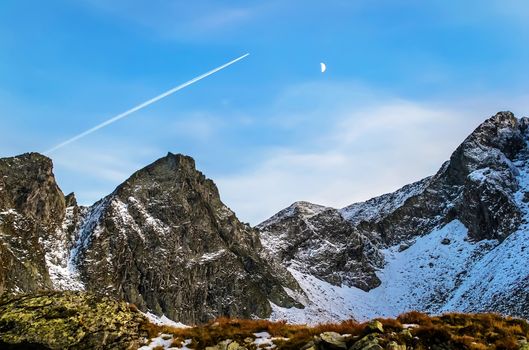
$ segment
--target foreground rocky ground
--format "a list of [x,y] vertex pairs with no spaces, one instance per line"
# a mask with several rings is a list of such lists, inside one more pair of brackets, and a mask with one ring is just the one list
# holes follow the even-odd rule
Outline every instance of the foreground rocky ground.
[[349,321],[333,324],[324,324],[312,327],[260,320],[239,320],[223,318],[196,327],[180,328],[153,324],[133,305],[106,297],[79,292],[47,292],[12,296],[3,296],[0,300],[0,349],[205,349],[209,350],[266,349],[294,349],[315,350],[338,349],[352,350],[455,349],[484,349],[529,350],[529,322],[492,314],[448,314],[433,318],[417,312],[406,313],[395,319],[379,319],[364,323]]

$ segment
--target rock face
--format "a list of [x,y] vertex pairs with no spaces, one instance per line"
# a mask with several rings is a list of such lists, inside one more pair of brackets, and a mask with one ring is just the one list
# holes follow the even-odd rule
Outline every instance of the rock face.
[[46,250],[40,241],[46,237],[52,238],[60,228],[65,214],[65,201],[64,196],[56,184],[52,171],[52,164],[50,159],[35,153],[31,153],[17,157],[0,159],[0,294],[7,290],[27,292],[51,288],[52,284],[46,262]]
[[42,292],[29,295],[7,296],[0,298],[0,349],[106,349],[137,349],[147,334],[142,329],[142,325],[147,322],[144,316],[136,310],[132,309],[124,302],[119,302],[107,297],[99,296],[77,292]]
[[80,238],[80,248],[75,261],[88,290],[101,290],[173,319],[191,323],[202,322],[220,315],[243,317],[267,317],[271,311],[269,300],[279,305],[292,306],[296,304],[284,291],[283,286],[298,290],[296,282],[286,271],[268,262],[262,254],[262,248],[257,232],[237,219],[234,213],[221,202],[218,191],[214,183],[196,170],[194,162],[190,157],[170,154],[136,173],[110,195],[97,204],[86,220],[91,225]]
[[262,232],[261,237],[266,243],[266,248],[270,255],[278,257],[285,266],[310,274],[335,285],[342,285],[353,286],[367,291],[381,284],[375,273],[375,268],[382,265],[383,259],[374,245],[362,235],[340,215],[339,211],[335,209],[311,204],[306,202],[297,202],[258,226]]
[[513,162],[526,160],[527,154],[526,144],[528,119],[524,118],[518,120],[511,112],[501,112],[487,120],[481,125],[463,142],[435,175],[403,188],[393,193],[374,198],[366,202],[354,204],[341,210],[344,217],[365,234],[385,246],[390,246],[431,231],[436,226],[458,219],[468,228],[470,237],[476,240],[489,239],[503,239],[515,230],[521,222],[521,212],[513,197],[519,186],[517,179],[519,171]]
[[125,299],[141,308],[187,323],[202,322],[221,315],[236,317],[267,317],[271,312],[270,302],[287,307],[298,305],[285,291],[284,287],[299,291],[298,283],[285,269],[265,256],[256,230],[239,222],[234,213],[221,202],[215,184],[196,169],[192,158],[170,154],[134,174],[111,194],[89,208],[78,207],[73,193],[65,197],[55,183],[50,159],[37,154],[26,154],[18,157],[2,159],[0,163],[0,234],[0,291],[29,292],[46,289],[77,290],[84,289]]
[[[366,318],[380,316],[394,316],[411,309],[435,312],[456,310],[467,311],[496,311],[529,318],[527,283],[529,270],[524,262],[529,258],[527,248],[529,208],[529,135],[527,118],[517,119],[511,112],[500,112],[483,123],[463,142],[435,175],[404,187],[395,192],[337,210],[308,203],[297,203],[259,225],[264,245],[277,255],[296,277],[314,303],[307,303],[307,312],[326,300],[337,299],[335,308],[344,310],[342,317]],[[300,320],[299,312],[278,311],[275,316]],[[344,252],[353,268],[343,268]],[[327,266],[332,266],[333,274],[327,274]],[[343,248],[347,246],[357,247],[356,251]],[[333,275],[346,276],[338,279]]]

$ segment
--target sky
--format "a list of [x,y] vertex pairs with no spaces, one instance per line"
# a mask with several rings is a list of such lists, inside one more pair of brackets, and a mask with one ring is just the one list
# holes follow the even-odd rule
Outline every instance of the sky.
[[[0,158],[32,151],[42,152],[144,101],[247,52],[250,57],[151,106],[51,154],[58,183],[65,193],[75,192],[80,204],[89,205],[108,194],[135,171],[172,152],[193,156],[199,169],[218,185],[222,200],[245,222],[257,224],[295,201],[303,200],[338,208],[394,190],[434,173],[471,131],[488,117],[502,110],[512,110],[519,118],[529,113],[529,2],[510,0],[427,1],[421,0],[270,0],[262,1],[92,0],[0,1]],[[325,62],[328,70],[322,75],[319,62]]]

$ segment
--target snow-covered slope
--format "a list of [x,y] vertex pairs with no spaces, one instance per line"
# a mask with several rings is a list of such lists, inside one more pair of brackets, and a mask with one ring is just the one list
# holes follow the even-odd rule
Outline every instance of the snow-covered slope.
[[290,269],[308,296],[304,301],[306,309],[288,309],[273,305],[274,312],[271,318],[277,320],[283,319],[298,323],[313,323],[353,318],[359,320],[366,320],[378,317],[394,317],[407,311],[418,310],[435,314],[454,311],[469,312],[497,312],[529,318],[528,307],[529,255],[529,234],[526,226],[501,243],[493,240],[470,242],[467,238],[467,230],[459,221],[455,220],[442,228],[417,239],[413,245],[400,253],[398,246],[383,250],[387,264],[377,274],[381,281],[381,285],[367,292],[354,287],[336,286],[308,274]]
[[[394,316],[409,310],[417,310],[433,313],[452,311],[493,311],[529,318],[529,170],[528,119],[517,120],[511,113],[503,112],[487,120],[468,137],[436,174],[392,193],[349,206],[339,211],[364,246],[374,247],[376,251],[369,256],[381,256],[382,263],[378,263],[365,259],[359,268],[341,272],[356,276],[356,280],[363,278],[365,267],[373,267],[380,283],[366,288],[327,279],[317,274],[319,261],[295,258],[315,254],[326,249],[328,258],[341,260],[340,249],[330,249],[325,241],[326,237],[332,230],[332,225],[318,231],[319,240],[313,240],[311,233],[304,237],[309,244],[293,247],[290,233],[297,230],[289,225],[300,225],[300,221],[291,221],[292,210],[282,212],[275,216],[272,225],[268,220],[261,225],[263,244],[287,266],[304,290],[307,298],[301,299],[306,309],[286,309],[274,305],[273,319],[287,319],[294,322],[316,322],[348,318],[367,319],[375,317]],[[334,235],[332,244],[336,247],[351,242],[348,235]],[[285,246],[296,251],[289,254],[295,259],[284,259]],[[318,216],[311,216],[312,226],[318,226]]]
[[379,286],[369,291],[365,291],[352,287],[332,285],[309,274],[303,273],[291,268],[290,270],[306,292],[310,301],[306,302],[306,308],[301,310],[290,310],[274,306],[273,319],[285,318],[291,321],[313,323],[328,320],[355,318],[361,321],[377,317],[396,316],[406,311],[415,310],[438,312],[441,308],[441,301],[449,299],[451,294],[457,289],[458,281],[464,278],[467,270],[473,266],[474,262],[493,248],[498,242],[488,241],[472,243],[467,240],[467,230],[458,220],[454,221],[427,235],[416,239],[415,243],[402,252],[397,246],[382,250],[386,263],[376,274],[382,282]]

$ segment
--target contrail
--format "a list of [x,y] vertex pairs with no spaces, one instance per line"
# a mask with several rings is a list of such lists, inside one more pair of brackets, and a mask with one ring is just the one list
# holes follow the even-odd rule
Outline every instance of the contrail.
[[247,52],[246,54],[205,73],[194,78],[159,95],[128,110],[98,125],[75,136],[63,142],[44,152],[46,154],[51,153],[90,134],[115,122],[128,116],[133,113],[146,107],[191,85],[243,59],[250,55]]

